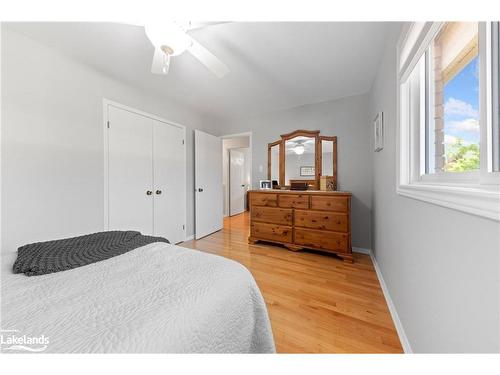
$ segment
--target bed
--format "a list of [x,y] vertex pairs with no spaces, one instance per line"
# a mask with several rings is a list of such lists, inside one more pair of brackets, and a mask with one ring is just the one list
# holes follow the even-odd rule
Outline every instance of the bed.
[[[16,330],[18,335],[37,336],[43,335],[50,341],[43,352],[72,353],[272,353],[275,349],[271,328],[264,300],[250,272],[241,264],[225,258],[164,243],[153,243],[103,261],[66,271],[31,277],[20,274],[13,274],[11,270],[16,254],[2,254],[2,330]],[[3,346],[2,351],[7,352],[11,350]]]

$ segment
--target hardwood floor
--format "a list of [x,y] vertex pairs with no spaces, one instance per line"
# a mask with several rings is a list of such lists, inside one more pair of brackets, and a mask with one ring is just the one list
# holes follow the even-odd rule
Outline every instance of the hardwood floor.
[[251,271],[262,293],[268,308],[277,351],[283,353],[402,353],[402,349],[370,257],[362,254],[354,253],[354,264],[349,264],[334,256],[305,251],[301,252],[292,252],[282,247],[264,244],[251,245],[247,243],[249,217],[247,213],[224,219],[224,229],[200,240],[186,242],[179,245],[186,247],[220,255],[240,262]]

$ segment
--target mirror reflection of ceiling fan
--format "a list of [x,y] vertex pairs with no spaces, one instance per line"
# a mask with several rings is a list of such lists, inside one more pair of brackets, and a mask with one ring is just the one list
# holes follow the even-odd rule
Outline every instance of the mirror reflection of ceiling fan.
[[286,142],[288,150],[290,150],[294,152],[298,155],[302,155],[305,151],[308,144],[314,144],[314,140],[312,139],[298,139],[296,140],[291,140]]
[[187,33],[191,30],[218,24],[213,22],[198,23],[184,22],[162,22],[154,24],[147,24],[145,27],[146,34],[155,48],[151,69],[151,73],[164,75],[168,74],[171,62],[171,58],[182,54],[187,50],[206,67],[219,78],[224,77],[229,72],[229,68],[212,53],[194,39]]

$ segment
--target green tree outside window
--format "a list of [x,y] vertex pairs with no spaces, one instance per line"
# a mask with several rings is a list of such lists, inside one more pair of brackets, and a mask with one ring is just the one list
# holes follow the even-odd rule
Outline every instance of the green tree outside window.
[[458,138],[453,144],[448,145],[446,153],[446,158],[445,171],[452,172],[463,172],[477,170],[479,169],[480,161],[479,144],[465,144],[462,139]]

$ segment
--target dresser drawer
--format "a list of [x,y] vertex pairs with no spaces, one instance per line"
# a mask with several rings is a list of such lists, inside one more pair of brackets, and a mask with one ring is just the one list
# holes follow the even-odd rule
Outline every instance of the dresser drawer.
[[288,208],[300,208],[305,209],[309,208],[309,195],[303,194],[283,194],[279,196],[279,207]]
[[311,196],[311,210],[320,210],[329,211],[342,212],[347,213],[349,208],[349,198],[344,196],[322,196],[319,195],[315,196]]
[[251,227],[251,237],[258,239],[274,241],[280,242],[291,243],[292,241],[292,228],[289,226],[285,226],[281,225],[260,223],[256,222],[252,222]]
[[329,212],[321,211],[299,210],[295,210],[295,226],[316,229],[343,232],[348,232],[348,214]]
[[277,199],[278,201],[277,194],[267,193],[252,193],[250,196],[250,203],[251,205],[260,206],[277,207],[278,206]]
[[349,238],[348,233],[342,233],[322,231],[321,230],[305,229],[295,228],[295,244],[307,247],[325,250],[347,253],[348,249]]
[[251,220],[256,221],[277,224],[287,225],[292,226],[292,209],[286,209],[269,207],[259,206],[253,206],[251,210]]

